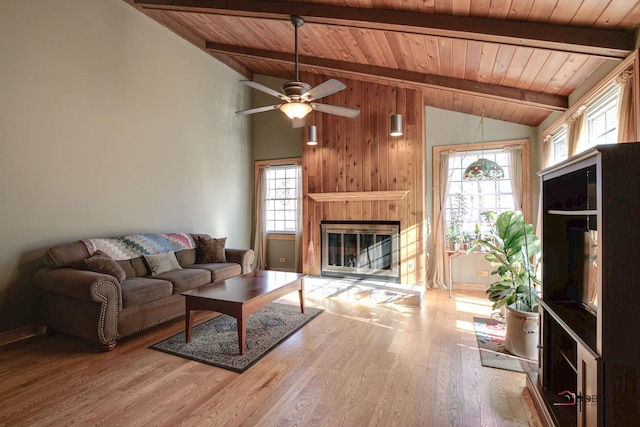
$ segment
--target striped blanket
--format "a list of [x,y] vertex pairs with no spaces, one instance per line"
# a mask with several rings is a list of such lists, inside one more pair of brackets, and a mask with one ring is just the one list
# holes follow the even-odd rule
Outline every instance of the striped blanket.
[[112,238],[99,238],[82,240],[89,254],[92,255],[98,250],[102,251],[116,260],[125,260],[135,258],[147,254],[154,254],[171,251],[177,251],[195,248],[196,244],[190,234],[186,233],[171,233],[167,234],[138,234]]

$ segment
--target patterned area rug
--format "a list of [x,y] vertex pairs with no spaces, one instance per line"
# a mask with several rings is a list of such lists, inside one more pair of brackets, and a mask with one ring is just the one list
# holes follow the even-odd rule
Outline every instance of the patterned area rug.
[[536,361],[522,358],[512,355],[505,350],[505,323],[501,320],[474,317],[474,327],[478,344],[482,366],[496,368],[518,372],[537,372],[538,365]]
[[221,315],[193,327],[191,343],[185,343],[185,333],[182,332],[152,346],[150,348],[158,350],[204,363],[242,373],[254,364],[274,348],[322,312],[323,310],[309,307],[305,307],[305,314],[300,313],[300,307],[291,305],[276,303],[271,303],[247,318],[247,342],[245,354],[240,356],[236,319],[227,315]]

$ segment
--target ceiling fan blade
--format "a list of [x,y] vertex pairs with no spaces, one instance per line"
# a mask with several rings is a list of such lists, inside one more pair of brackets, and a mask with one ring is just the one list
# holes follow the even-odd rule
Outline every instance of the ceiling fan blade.
[[241,83],[270,95],[289,102],[292,100],[287,96],[268,87],[256,82],[248,80],[241,80]]
[[335,79],[330,79],[311,89],[302,95],[301,97],[306,100],[309,101],[315,100],[335,93],[345,89],[347,87],[343,83]]
[[276,109],[277,109],[283,104],[275,104],[277,105],[272,105],[254,108],[238,111],[236,111],[236,114],[247,115],[252,114],[259,113]]
[[306,121],[304,117],[302,118],[296,118],[292,119],[292,128],[295,129],[301,128],[305,127],[306,123]]
[[360,110],[344,107],[332,105],[321,104],[315,103],[311,103],[313,110],[319,111],[325,113],[336,115],[348,118],[357,118],[360,114]]

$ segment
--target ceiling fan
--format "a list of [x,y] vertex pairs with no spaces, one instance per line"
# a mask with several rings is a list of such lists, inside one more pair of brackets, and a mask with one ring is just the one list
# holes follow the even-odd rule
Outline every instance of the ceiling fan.
[[299,128],[305,125],[304,117],[312,110],[349,118],[355,118],[359,116],[360,110],[344,107],[317,103],[313,101],[344,90],[346,86],[340,81],[333,79],[328,80],[313,88],[309,84],[299,81],[298,72],[298,28],[304,24],[303,17],[292,15],[290,20],[295,30],[295,80],[283,83],[281,87],[281,93],[254,81],[242,80],[241,82],[248,86],[280,99],[283,103],[237,111],[236,113],[246,115],[279,109],[291,119],[293,128]]

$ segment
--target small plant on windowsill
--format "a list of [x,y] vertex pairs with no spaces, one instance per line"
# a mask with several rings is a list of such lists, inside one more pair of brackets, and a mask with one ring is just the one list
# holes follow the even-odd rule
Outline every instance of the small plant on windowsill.
[[462,238],[458,230],[454,227],[450,226],[447,231],[447,235],[446,235],[448,243],[448,248],[452,250],[458,251],[460,249],[460,245],[462,241]]
[[454,195],[454,201],[449,220],[446,238],[451,242],[450,247],[454,250],[459,250],[462,243],[469,241],[469,234],[463,230],[465,218],[467,214],[467,209],[465,196],[459,193]]

